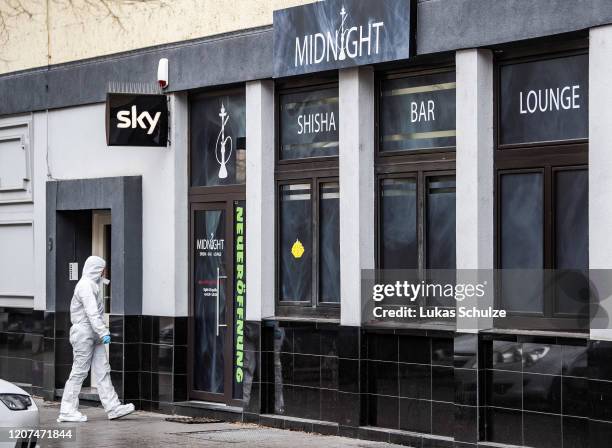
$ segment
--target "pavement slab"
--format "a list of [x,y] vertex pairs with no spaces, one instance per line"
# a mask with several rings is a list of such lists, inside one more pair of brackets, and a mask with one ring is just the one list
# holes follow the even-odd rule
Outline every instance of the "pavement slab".
[[99,448],[122,447],[164,447],[181,448],[185,447],[286,448],[341,448],[345,447],[366,448],[397,448],[401,446],[382,442],[374,442],[334,436],[329,436],[264,427],[252,424],[219,422],[189,424],[165,421],[167,415],[141,411],[137,411],[121,419],[109,421],[103,409],[96,407],[81,407],[80,411],[87,415],[88,421],[84,423],[56,423],[59,410],[59,403],[36,399],[40,412],[41,425],[45,427],[76,428],[78,441],[71,443],[59,440],[49,441],[44,446],[53,447],[78,447]]

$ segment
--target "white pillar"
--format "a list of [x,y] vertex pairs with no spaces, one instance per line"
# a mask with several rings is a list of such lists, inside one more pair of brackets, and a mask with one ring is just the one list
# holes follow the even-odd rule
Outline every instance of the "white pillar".
[[33,140],[29,143],[33,154],[33,198],[34,202],[33,207],[34,222],[33,226],[34,236],[34,280],[35,286],[34,309],[39,310],[47,310],[46,271],[46,258],[48,247],[46,232],[46,187],[48,168],[46,157],[47,155],[48,115],[47,111],[32,113]]
[[339,131],[340,239],[341,325],[359,326],[361,322],[361,269],[374,269],[375,263],[374,256],[374,75],[371,66],[339,70],[339,114],[340,118]]
[[173,247],[175,264],[174,279],[175,303],[173,316],[188,316],[189,288],[189,206],[188,201],[189,179],[184,173],[188,173],[189,135],[189,116],[188,95],[184,93],[175,93],[170,95],[171,107],[171,127],[171,144],[170,148],[174,154],[174,196],[174,243]]
[[[469,49],[456,52],[456,196],[456,265],[458,270],[493,270],[494,266],[494,176],[493,99],[493,60],[491,50]],[[458,275],[465,275],[468,282],[487,281],[488,302],[493,305],[493,291],[492,276],[486,275],[484,271],[460,271]],[[491,322],[457,319],[457,329],[463,331],[475,331],[479,328],[490,326]],[[462,305],[484,307],[488,306],[479,298],[478,303],[462,303]]]
[[[612,203],[609,196],[612,191],[612,144],[610,140],[610,128],[612,121],[612,76],[612,24],[590,29],[589,70],[589,171],[589,268],[593,270],[612,269],[612,239],[609,234],[612,227]],[[592,308],[598,310],[591,323],[590,338],[595,339],[612,340],[612,326],[608,321],[612,315],[612,280],[607,273],[600,271],[591,271],[591,280],[596,288],[598,306]]]
[[493,161],[494,157],[493,124],[493,66],[492,55],[489,50],[460,50],[456,54],[456,102],[457,106],[456,125],[456,259],[457,269],[492,269],[494,265],[494,245],[493,232],[494,228]]
[[274,85],[271,80],[247,82],[246,87],[246,136],[247,140],[246,165],[246,254],[247,292],[246,319],[250,321],[259,321],[263,318],[274,316],[275,274],[274,270],[275,244],[275,229],[274,138]]

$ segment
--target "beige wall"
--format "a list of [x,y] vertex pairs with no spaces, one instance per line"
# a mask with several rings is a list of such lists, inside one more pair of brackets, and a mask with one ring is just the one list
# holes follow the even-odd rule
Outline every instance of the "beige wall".
[[155,45],[174,42],[271,24],[273,10],[311,2],[313,0],[0,0],[0,73],[8,72],[77,60]]

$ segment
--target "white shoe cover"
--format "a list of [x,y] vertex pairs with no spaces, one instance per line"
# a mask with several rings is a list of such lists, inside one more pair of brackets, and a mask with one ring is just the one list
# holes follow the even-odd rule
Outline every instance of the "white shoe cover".
[[87,416],[79,412],[75,412],[77,413],[67,414],[60,414],[57,419],[57,423],[64,422],[86,422],[87,420]]
[[128,404],[119,405],[113,410],[108,413],[108,419],[111,420],[117,419],[125,416],[135,411],[135,407],[132,403],[128,403]]

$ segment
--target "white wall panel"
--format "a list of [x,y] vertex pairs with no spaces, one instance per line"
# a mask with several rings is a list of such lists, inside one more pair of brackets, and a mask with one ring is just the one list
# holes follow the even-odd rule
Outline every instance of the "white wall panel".
[[16,299],[23,298],[32,299],[34,292],[34,264],[33,231],[31,223],[23,224],[0,225],[0,299]]

